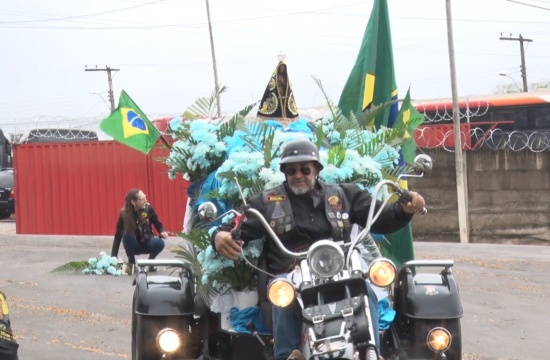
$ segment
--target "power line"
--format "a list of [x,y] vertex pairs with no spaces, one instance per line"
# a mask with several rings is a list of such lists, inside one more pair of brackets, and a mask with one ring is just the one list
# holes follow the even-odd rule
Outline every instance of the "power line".
[[535,5],[529,4],[514,0],[506,0],[506,1],[519,4],[526,6],[533,7],[545,10],[550,10],[550,8],[547,8]]
[[96,13],[80,15],[69,16],[65,17],[45,19],[31,20],[25,20],[9,22],[0,22],[0,24],[15,24],[19,23],[40,22],[53,21],[66,20],[78,18],[83,18],[114,13],[128,10],[149,5],[160,2],[164,1],[166,0],[156,0],[151,2],[137,5],[125,8],[112,10]]

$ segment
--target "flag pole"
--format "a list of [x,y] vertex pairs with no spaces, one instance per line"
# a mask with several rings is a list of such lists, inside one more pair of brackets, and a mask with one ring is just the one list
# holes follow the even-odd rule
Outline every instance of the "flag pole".
[[221,107],[220,102],[219,87],[217,69],[214,44],[210,14],[209,2],[210,1],[206,0],[206,4],[208,23],[209,32],[211,49],[212,54],[213,68],[215,84],[216,99],[217,105],[217,114],[218,118],[221,118]]
[[159,136],[162,141],[166,146],[170,151],[172,148],[171,146],[167,141],[161,133]]

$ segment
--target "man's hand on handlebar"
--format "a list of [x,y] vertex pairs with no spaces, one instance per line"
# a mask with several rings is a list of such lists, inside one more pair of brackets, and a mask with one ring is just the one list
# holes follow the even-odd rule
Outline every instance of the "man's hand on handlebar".
[[214,244],[217,252],[222,256],[228,259],[235,260],[239,258],[241,251],[242,241],[233,238],[230,232],[223,231],[219,231],[216,235],[214,240]]
[[405,213],[410,214],[421,213],[425,207],[425,201],[423,197],[419,194],[416,192],[410,191],[409,194],[411,195],[411,199],[408,201],[402,203],[402,206]]

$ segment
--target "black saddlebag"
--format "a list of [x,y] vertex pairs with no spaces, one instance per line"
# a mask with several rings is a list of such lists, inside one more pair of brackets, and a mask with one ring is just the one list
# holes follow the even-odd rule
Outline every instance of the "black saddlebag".
[[439,273],[417,273],[415,276],[412,271],[408,268],[400,270],[397,282],[397,286],[395,296],[395,310],[400,314],[410,318],[421,319],[453,319],[462,317],[463,313],[458,286],[452,273],[449,267],[445,267],[445,269]]
[[354,343],[358,344],[365,343],[369,338],[368,323],[369,325],[367,314],[365,308],[366,285],[362,278],[356,278],[329,284],[321,285],[307,289],[303,289],[301,294],[304,305],[302,312],[303,319],[306,324],[314,329],[315,335],[318,339],[341,334],[342,323],[345,323],[345,327],[351,332],[351,337]]

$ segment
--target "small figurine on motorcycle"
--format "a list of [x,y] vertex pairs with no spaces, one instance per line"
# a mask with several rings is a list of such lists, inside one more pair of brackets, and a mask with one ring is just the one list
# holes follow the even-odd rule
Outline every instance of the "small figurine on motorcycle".
[[[317,176],[323,168],[319,158],[319,152],[317,146],[304,137],[290,142],[284,146],[280,163],[280,169],[285,175],[286,181],[276,188],[265,191],[250,199],[249,207],[258,210],[264,217],[287,249],[294,252],[306,250],[318,241],[326,239],[349,242],[353,223],[362,226],[366,223],[372,198],[369,192],[354,184],[329,185],[320,181]],[[276,246],[258,218],[248,217],[239,224],[238,230],[231,231],[233,224],[220,226],[213,236],[213,242],[218,253],[229,259],[235,260],[240,256],[241,248],[246,242],[261,238],[268,239],[264,247],[265,271],[279,278],[287,278],[296,265],[295,258],[289,256]],[[287,307],[272,306],[272,329],[274,340],[275,360],[286,360],[294,350],[298,350],[302,341],[300,307],[297,300]],[[384,234],[394,232],[408,224],[414,213],[421,212],[425,205],[423,197],[417,193],[410,192],[411,198],[405,203],[398,202],[386,205],[379,218],[372,228],[375,233]],[[369,302],[368,307],[374,335],[379,333],[376,295],[367,283],[366,291]],[[259,299],[267,301],[267,284],[259,284]],[[332,268],[334,259],[319,259],[319,265],[323,268]],[[379,338],[376,336],[367,341],[379,347]],[[264,312],[264,320],[271,314]],[[376,208],[380,207],[382,203],[376,202]],[[266,280],[271,283],[273,278]]]

